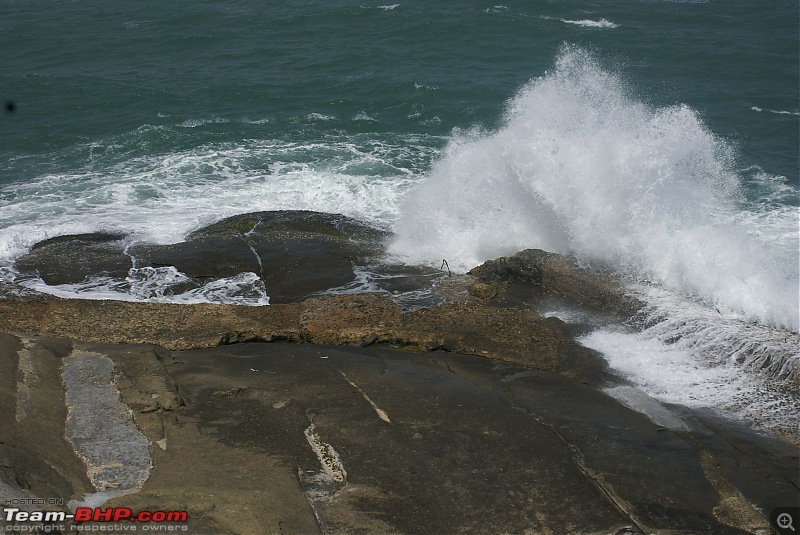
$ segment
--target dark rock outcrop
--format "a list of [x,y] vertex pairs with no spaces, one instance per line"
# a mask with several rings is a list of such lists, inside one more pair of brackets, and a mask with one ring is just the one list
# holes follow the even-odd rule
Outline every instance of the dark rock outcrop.
[[619,280],[609,275],[589,272],[580,268],[577,263],[564,256],[536,249],[528,249],[511,256],[488,261],[468,272],[479,280],[470,288],[470,293],[483,299],[491,299],[506,285],[524,285],[536,288],[545,294],[565,299],[580,306],[604,312],[612,312],[629,316],[641,308],[642,304],[625,293]]
[[22,272],[37,273],[48,285],[72,284],[82,282],[87,276],[98,275],[105,275],[124,279],[132,265],[131,258],[124,253],[124,241],[125,235],[113,233],[92,233],[88,234],[60,236],[37,243],[30,252],[16,261],[16,268]]
[[317,292],[341,286],[354,280],[353,264],[363,264],[378,251],[385,234],[341,215],[301,211],[277,211],[245,214],[228,218],[191,234],[180,244],[156,246],[143,244],[132,247],[131,252],[142,266],[172,266],[199,282],[234,276],[243,272],[255,272],[264,283],[272,303],[292,302]]
[[228,218],[190,234],[183,242],[166,245],[139,243],[129,245],[122,234],[98,233],[53,238],[36,244],[30,252],[17,260],[16,267],[23,275],[37,274],[49,285],[83,282],[87,276],[109,276],[124,282],[132,267],[173,267],[192,279],[169,288],[167,294],[180,293],[214,280],[249,272],[257,274],[263,282],[272,303],[293,302],[322,291],[346,285],[355,279],[353,266],[368,263],[381,252],[386,233],[367,226],[345,216],[305,211],[275,211],[245,214]]

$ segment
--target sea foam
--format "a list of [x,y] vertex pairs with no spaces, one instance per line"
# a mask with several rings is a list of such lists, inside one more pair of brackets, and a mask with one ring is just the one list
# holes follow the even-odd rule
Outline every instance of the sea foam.
[[610,29],[619,27],[614,23],[603,18],[597,21],[588,19],[578,20],[574,20],[560,19],[563,23],[570,24],[585,27]]
[[[743,318],[798,331],[797,211],[747,201],[741,193],[741,178],[736,171],[736,156],[732,147],[709,130],[696,111],[683,104],[657,108],[633,98],[622,77],[603,69],[592,54],[578,47],[564,46],[552,71],[526,84],[508,104],[503,126],[494,132],[474,130],[456,134],[423,183],[405,199],[391,252],[409,261],[438,265],[445,257],[451,266],[464,271],[486,260],[533,247],[573,255],[585,265],[612,270],[634,280],[654,283]],[[769,220],[772,229],[761,224]]]
[[[62,173],[48,173],[28,181],[0,188],[0,265],[8,265],[38,242],[59,235],[87,233],[102,230],[129,234],[129,240],[163,244],[180,242],[191,231],[233,215],[266,210],[302,209],[343,214],[385,229],[398,216],[400,199],[421,177],[420,169],[424,169],[438,152],[442,141],[432,136],[370,136],[331,137],[305,141],[249,140],[239,144],[205,145],[163,154],[150,154],[117,161],[102,150],[103,157],[93,157],[86,167]],[[128,137],[151,136],[148,130],[103,142],[101,149],[128,143]]]
[[9,282],[16,282],[25,288],[69,299],[106,300],[187,304],[201,303],[232,304],[250,306],[261,306],[270,304],[263,281],[255,273],[247,272],[210,281],[198,287],[183,291],[172,291],[177,287],[192,280],[172,266],[164,267],[146,267],[130,269],[127,277],[122,279],[101,275],[88,276],[83,282],[70,284],[48,285],[38,277],[28,277],[16,280],[13,276],[9,277]]

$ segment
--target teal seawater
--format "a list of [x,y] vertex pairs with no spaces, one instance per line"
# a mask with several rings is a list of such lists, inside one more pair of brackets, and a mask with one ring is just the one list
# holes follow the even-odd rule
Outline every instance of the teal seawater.
[[[214,118],[231,120],[191,135],[173,134],[154,139],[145,136],[126,149],[127,156],[174,151],[198,144],[256,138],[317,138],[319,128],[296,121],[312,112],[339,119],[324,125],[324,131],[348,134],[368,132],[446,135],[455,127],[497,126],[504,104],[522,84],[549,68],[564,41],[593,49],[608,69],[624,72],[633,93],[652,105],[686,104],[699,111],[711,131],[736,144],[741,167],[758,166],[769,174],[785,176],[796,188],[798,181],[798,2],[687,2],[647,0],[596,2],[555,1],[483,2],[313,2],[201,1],[169,6],[159,2],[111,3],[94,1],[30,2],[0,1],[0,98],[16,102],[17,112],[0,119],[0,183],[22,181],[54,169],[62,170],[85,164],[77,147],[136,132],[142,125],[174,126],[185,121]],[[573,22],[606,20],[616,27],[582,26]],[[270,125],[242,123],[241,119],[276,121]],[[361,113],[377,120],[357,122],[349,120]]]

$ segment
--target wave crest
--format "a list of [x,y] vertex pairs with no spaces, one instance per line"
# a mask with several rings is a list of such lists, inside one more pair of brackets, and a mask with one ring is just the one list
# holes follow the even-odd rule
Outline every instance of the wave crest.
[[[503,126],[495,133],[472,131],[456,135],[424,183],[406,198],[391,251],[414,262],[437,263],[443,258],[463,271],[488,259],[531,247],[575,255],[584,264],[611,269],[639,280],[652,281],[752,319],[798,330],[797,245],[796,239],[768,237],[751,226],[760,220],[741,215],[770,209],[763,206],[749,206],[741,193],[733,148],[708,130],[695,110],[683,105],[655,108],[631,98],[622,77],[604,70],[590,53],[577,47],[564,46],[553,71],[531,81],[510,101]],[[795,217],[785,212],[773,214],[778,218]]]

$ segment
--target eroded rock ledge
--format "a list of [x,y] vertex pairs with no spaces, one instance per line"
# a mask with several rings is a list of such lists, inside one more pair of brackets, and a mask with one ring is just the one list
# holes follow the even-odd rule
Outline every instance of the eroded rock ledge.
[[453,303],[402,314],[399,306],[383,295],[360,294],[315,297],[299,303],[256,307],[205,304],[185,305],[54,299],[42,302],[15,299],[0,301],[0,331],[54,336],[101,343],[153,344],[172,350],[198,349],[239,342],[280,341],[357,345],[366,346],[375,344],[420,351],[445,350],[504,360],[594,383],[604,377],[604,364],[591,351],[574,342],[565,332],[558,319],[536,317],[532,312],[515,308],[502,308],[478,301]]
[[[190,533],[309,533],[694,533],[735,534],[767,532],[769,509],[797,499],[796,448],[706,413],[662,406],[660,423],[623,405],[600,390],[554,373],[505,362],[441,351],[424,353],[320,344],[252,343],[173,352],[149,345],[87,343],[59,338],[0,336],[0,499],[64,498],[133,509],[188,511]],[[149,455],[142,458],[139,440],[122,439],[101,407],[84,406],[81,419],[66,426],[73,401],[64,391],[74,365],[87,366],[96,360],[113,366],[113,375],[103,381],[105,390],[114,389],[131,413],[112,416],[123,425],[134,424],[149,446]],[[98,467],[72,439],[91,431],[93,448],[114,455],[102,481],[95,481]],[[96,492],[113,487],[113,467],[121,468],[120,494]],[[128,447],[137,463],[119,462]],[[22,394],[27,409],[14,418]]]

